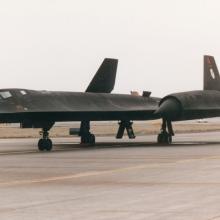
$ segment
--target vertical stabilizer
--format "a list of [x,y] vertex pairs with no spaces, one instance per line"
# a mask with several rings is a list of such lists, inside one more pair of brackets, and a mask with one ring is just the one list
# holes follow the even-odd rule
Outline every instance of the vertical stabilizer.
[[220,90],[220,78],[218,69],[216,64],[215,61],[214,57],[212,56],[205,55],[204,58],[204,90]]
[[106,58],[101,65],[95,75],[91,82],[86,90],[86,92],[99,93],[111,93],[111,92],[114,88],[116,76],[118,61],[119,60],[115,59]]

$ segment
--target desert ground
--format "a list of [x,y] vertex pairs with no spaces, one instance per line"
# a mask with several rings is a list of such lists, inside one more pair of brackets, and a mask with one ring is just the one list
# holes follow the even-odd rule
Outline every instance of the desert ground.
[[[218,131],[220,130],[220,119],[215,120],[201,120],[182,122],[174,122],[173,124],[174,130],[176,134],[183,133],[205,132]],[[40,129],[20,129],[19,124],[0,124],[0,138],[35,138],[39,137]],[[160,130],[161,126],[161,120],[156,120],[154,121],[142,121],[134,122],[133,126],[136,136],[139,136],[151,134],[158,134]],[[115,136],[117,132],[118,126],[118,122],[91,122],[91,132],[98,136]],[[70,123],[56,123],[50,131],[50,138],[57,137],[69,137],[69,128],[79,128],[80,124],[77,122]]]

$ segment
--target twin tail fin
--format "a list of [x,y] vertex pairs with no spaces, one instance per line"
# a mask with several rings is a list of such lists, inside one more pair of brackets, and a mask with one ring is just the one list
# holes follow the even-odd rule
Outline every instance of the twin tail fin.
[[213,56],[205,55],[204,58],[204,90],[216,90],[220,91],[220,77],[219,73],[215,60]]
[[116,76],[117,68],[118,64],[118,60],[116,59],[105,58],[103,62],[99,68],[91,82],[86,90],[86,92],[97,93],[111,93],[114,88]]

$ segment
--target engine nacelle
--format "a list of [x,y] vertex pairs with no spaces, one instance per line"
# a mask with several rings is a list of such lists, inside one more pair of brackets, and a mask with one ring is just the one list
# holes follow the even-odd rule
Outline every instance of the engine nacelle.
[[216,117],[220,116],[220,91],[205,90],[203,91],[192,91],[188,92],[176,93],[169,95],[165,97],[160,101],[159,108],[156,113],[158,113],[163,117],[167,118],[174,121],[177,120],[187,120],[205,118],[212,117]]

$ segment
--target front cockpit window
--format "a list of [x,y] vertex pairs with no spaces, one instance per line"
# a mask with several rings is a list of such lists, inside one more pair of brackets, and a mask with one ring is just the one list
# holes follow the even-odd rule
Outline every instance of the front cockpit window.
[[11,97],[12,97],[12,94],[8,91],[1,91],[0,94],[0,96],[4,99]]
[[28,93],[24,90],[20,90],[20,92],[22,95],[26,95]]

